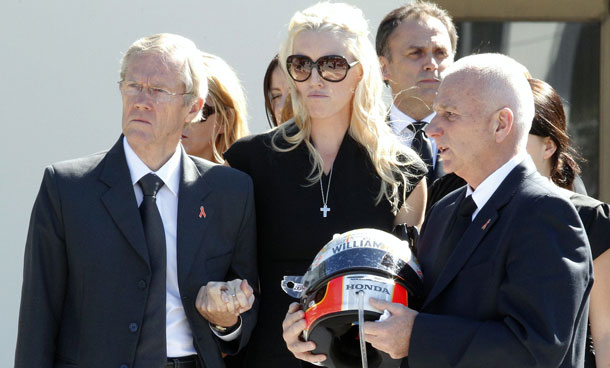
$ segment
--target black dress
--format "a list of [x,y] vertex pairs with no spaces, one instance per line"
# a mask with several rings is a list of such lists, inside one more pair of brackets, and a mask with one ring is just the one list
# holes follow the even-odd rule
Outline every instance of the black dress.
[[[592,256],[594,260],[610,248],[610,207],[608,204],[587,196],[574,193],[570,198],[572,203],[576,208],[585,228],[591,248]],[[593,344],[589,328],[587,334],[587,343],[585,355],[585,368],[595,368],[595,358]]]
[[432,206],[439,201],[445,196],[453,191],[462,187],[466,184],[465,180],[458,176],[454,173],[449,173],[437,179],[432,183],[428,187],[428,194],[426,206],[426,218],[431,209]]
[[[305,143],[290,152],[277,152],[271,146],[272,132],[244,138],[234,143],[224,156],[231,166],[249,174],[253,178],[257,221],[258,260],[261,290],[261,301],[258,321],[245,354],[245,367],[294,367],[302,364],[287,349],[282,337],[282,323],[290,303],[296,301],[281,290],[280,283],[284,275],[303,275],[319,250],[336,234],[359,228],[374,228],[390,232],[393,226],[394,216],[389,202],[383,198],[377,206],[374,202],[382,182],[372,166],[365,149],[346,133],[333,166],[332,177],[323,174],[322,188],[325,195],[331,180],[327,205],[331,209],[326,218],[322,217],[322,193],[319,181],[311,185],[306,179],[312,168]],[[427,171],[422,162],[421,166],[408,168],[421,178]],[[292,123],[288,123],[288,135],[296,133],[298,128]],[[282,140],[279,145],[286,148],[287,143]]]

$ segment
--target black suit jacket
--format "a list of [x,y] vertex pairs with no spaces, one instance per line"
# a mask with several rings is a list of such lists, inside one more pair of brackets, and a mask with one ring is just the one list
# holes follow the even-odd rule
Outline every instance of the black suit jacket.
[[[26,245],[23,283],[15,366],[24,368],[67,367],[106,368],[123,366],[134,367],[139,330],[132,332],[130,324],[141,325],[149,290],[147,286],[151,277],[147,247],[121,138],[110,151],[75,160],[55,164],[47,168],[32,213]],[[205,367],[224,367],[220,352],[234,353],[246,343],[256,321],[257,301],[253,309],[243,314],[242,334],[237,341],[226,343],[216,337],[210,329],[207,321],[196,310],[195,301],[199,288],[208,282],[238,278],[246,279],[257,290],[255,217],[251,179],[241,172],[186,155],[183,149],[177,216],[177,257],[179,289],[185,313],[193,333],[193,343]],[[201,205],[205,207],[206,217],[199,217]]]
[[[416,317],[411,337],[408,361],[410,367],[579,367],[583,364],[589,293],[592,285],[592,265],[591,256],[583,226],[573,206],[557,194],[547,179],[540,176],[529,157],[511,171],[473,221],[455,248],[444,269],[427,294],[419,315]],[[448,195],[433,207],[418,244],[418,256],[424,276],[432,267],[447,226],[466,191],[466,187]]]
[[585,228],[591,248],[592,256],[594,260],[610,248],[610,205],[593,198],[578,193],[574,193],[570,196],[570,200],[577,210]]

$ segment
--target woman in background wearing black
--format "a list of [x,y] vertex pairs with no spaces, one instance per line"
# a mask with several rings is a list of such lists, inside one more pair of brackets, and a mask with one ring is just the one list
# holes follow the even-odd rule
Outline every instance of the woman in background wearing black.
[[573,192],[573,183],[580,171],[577,161],[578,155],[572,147],[567,133],[565,113],[560,97],[552,87],[543,81],[535,79],[529,79],[534,96],[536,113],[530,132],[527,149],[534,161],[539,172],[557,185],[559,190],[574,204],[585,227],[590,244],[594,263],[594,284],[591,292],[589,317],[590,329],[594,348],[588,340],[584,367],[606,367],[610,367],[610,217],[610,206],[593,198]]

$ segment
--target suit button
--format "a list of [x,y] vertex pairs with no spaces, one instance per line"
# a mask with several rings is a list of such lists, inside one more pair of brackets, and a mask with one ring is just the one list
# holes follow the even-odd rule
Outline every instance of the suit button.
[[184,301],[188,301],[189,299],[189,297],[187,296],[183,296],[180,298]]
[[137,286],[138,284],[138,288],[142,290],[146,289],[147,284],[145,280],[139,280]]
[[128,365],[124,364],[122,364],[122,366],[121,364],[119,368],[129,368]]
[[136,323],[130,323],[129,326],[129,330],[132,332],[136,332],[138,329],[138,324]]

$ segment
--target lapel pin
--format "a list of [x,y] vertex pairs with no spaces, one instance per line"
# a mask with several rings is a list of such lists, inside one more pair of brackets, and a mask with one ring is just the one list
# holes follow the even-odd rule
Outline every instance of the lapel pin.
[[487,226],[490,222],[491,220],[491,218],[487,220],[481,228],[483,230],[485,230]]
[[201,205],[200,210],[199,218],[205,218],[207,217],[206,213],[204,209],[204,206],[202,206]]

